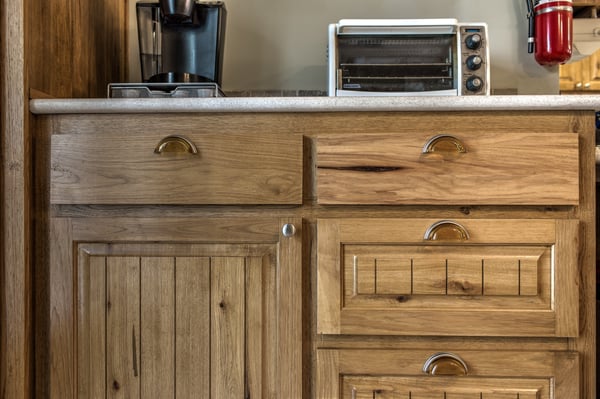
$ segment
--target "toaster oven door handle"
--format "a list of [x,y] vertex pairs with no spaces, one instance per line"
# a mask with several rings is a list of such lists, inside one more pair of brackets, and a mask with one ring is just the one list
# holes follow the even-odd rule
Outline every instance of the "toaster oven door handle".
[[466,153],[467,151],[465,146],[460,139],[454,136],[446,134],[440,134],[430,138],[423,147],[422,152],[424,154],[438,153],[441,154],[457,154]]

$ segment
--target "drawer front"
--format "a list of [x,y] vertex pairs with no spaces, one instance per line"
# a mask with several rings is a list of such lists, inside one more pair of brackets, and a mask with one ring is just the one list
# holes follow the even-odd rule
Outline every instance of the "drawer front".
[[577,205],[579,200],[579,184],[578,135],[573,133],[506,133],[486,134],[482,132],[460,134],[452,136],[425,132],[412,134],[335,134],[319,136],[317,140],[317,186],[318,202],[322,204],[464,204]]
[[318,224],[318,258],[317,275],[318,297],[318,332],[324,334],[507,336],[578,336],[577,251],[578,222],[571,220],[459,220],[391,219],[319,219]]
[[454,353],[419,350],[336,350],[322,349],[317,351],[317,399],[389,399],[393,398],[428,399],[568,399],[579,398],[579,355],[575,352],[495,351],[466,350]]
[[302,136],[294,134],[257,134],[207,133],[165,137],[158,133],[111,133],[102,132],[91,134],[53,134],[51,145],[51,202],[57,204],[300,204],[302,200]]

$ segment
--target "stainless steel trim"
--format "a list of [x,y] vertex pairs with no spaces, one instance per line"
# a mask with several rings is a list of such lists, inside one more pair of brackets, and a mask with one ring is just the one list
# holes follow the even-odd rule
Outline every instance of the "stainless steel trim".
[[574,7],[570,6],[554,6],[552,7],[547,7],[542,9],[535,12],[535,15],[540,15],[551,12],[558,11],[567,11],[572,12]]

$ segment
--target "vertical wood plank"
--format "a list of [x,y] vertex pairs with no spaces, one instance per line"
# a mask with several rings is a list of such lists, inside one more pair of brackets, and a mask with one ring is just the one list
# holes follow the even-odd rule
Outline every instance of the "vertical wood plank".
[[210,398],[210,262],[209,258],[189,257],[176,257],[175,277],[176,313],[175,320],[176,324],[175,347],[175,390],[177,399]]
[[581,279],[578,272],[579,268],[578,252],[580,239],[579,234],[579,225],[577,221],[569,220],[557,220],[556,225],[556,253],[554,269],[555,299],[557,323],[556,332],[558,336],[569,336],[574,337],[579,335],[579,317],[576,317],[579,313]]
[[488,258],[484,260],[484,295],[519,295],[519,269],[518,260],[511,258],[507,259],[497,258]]
[[[597,398],[597,385],[596,376],[597,368],[595,355],[597,351],[596,343],[597,339],[596,322],[596,268],[594,251],[597,241],[597,230],[595,222],[596,212],[596,192],[594,188],[596,184],[595,161],[595,113],[591,111],[572,112],[570,119],[571,130],[579,135],[580,165],[580,176],[579,187],[580,199],[579,206],[574,209],[573,217],[579,220],[578,233],[578,269],[582,276],[578,280],[577,293],[579,298],[578,309],[579,318],[578,331],[578,338],[569,341],[569,349],[585,354],[581,359],[583,370],[581,378],[583,388],[580,394],[582,398]],[[556,309],[560,314],[566,316],[568,309]],[[560,320],[561,326],[568,328]],[[571,246],[575,246],[571,237]]]
[[107,398],[140,399],[140,291],[140,260],[136,257],[108,257],[107,262],[107,299],[106,308],[107,316],[106,327],[107,369],[106,374]]
[[175,397],[175,302],[174,257],[141,257],[141,298],[140,302],[141,316],[140,324],[141,340],[141,363],[140,367],[141,379],[141,398],[155,397],[165,399]]
[[339,283],[341,277],[340,264],[340,242],[339,225],[336,220],[319,219],[317,222],[317,282],[317,332],[323,334],[339,334],[341,330],[340,310],[342,305]]
[[49,279],[50,295],[50,333],[49,337],[50,353],[50,398],[73,398],[77,395],[75,391],[74,348],[75,339],[73,330],[75,305],[74,300],[74,287],[73,236],[71,220],[66,218],[52,218],[50,225],[50,242],[54,243],[50,250],[50,275]]
[[31,320],[32,289],[31,260],[31,251],[30,210],[33,197],[31,190],[31,163],[30,144],[32,135],[28,131],[28,107],[26,82],[27,56],[25,47],[26,27],[23,23],[29,13],[26,1],[3,1],[0,16],[0,199],[0,395],[2,398],[25,399],[35,395],[39,388],[33,386],[33,375],[35,371],[31,363],[33,330]]
[[[303,225],[301,219],[280,219],[280,226],[290,223],[296,226],[296,233],[290,237],[283,236],[280,228],[279,247],[279,296],[278,327],[279,331],[278,342],[278,364],[280,388],[280,395],[286,395],[291,399],[302,398],[302,373],[303,375],[302,350],[303,343],[302,336],[302,294],[303,290],[302,283],[302,249]],[[339,286],[336,290],[339,296]]]
[[519,279],[519,294],[522,296],[533,296],[538,295],[539,289],[538,275],[539,271],[539,257],[524,257],[520,260],[519,267],[520,272]]
[[79,294],[78,301],[79,312],[78,321],[78,399],[106,398],[106,335],[106,258],[101,256],[90,256],[86,254],[80,257],[78,268]]
[[211,307],[212,311],[211,326],[211,398],[231,398],[244,397],[245,389],[245,336],[245,303],[245,292],[244,288],[245,278],[245,259],[240,257],[216,257],[211,259]]
[[376,290],[377,294],[403,294],[408,295],[412,294],[412,280],[411,259],[377,259],[376,268],[377,266],[376,281]]
[[353,276],[356,280],[353,285],[355,286],[356,290],[355,294],[375,294],[376,288],[375,259],[362,256],[356,259],[354,265],[351,266],[357,270],[353,270]]
[[[276,339],[267,340],[266,332],[272,331],[272,326],[268,326],[275,320],[268,315],[276,313],[262,313],[266,295],[272,293],[272,283],[269,279],[268,269],[270,265],[267,261],[263,277],[263,260],[259,257],[247,257],[246,262],[246,324],[245,328],[246,342],[246,363],[247,385],[246,397],[255,398],[267,397],[271,395],[265,395],[262,382],[268,375],[263,375],[263,370],[268,371],[268,362],[264,362],[268,345],[274,346]],[[268,308],[264,312],[269,312]]]
[[448,259],[448,279],[447,283],[448,289],[448,295],[481,295],[482,293],[483,281],[481,260],[470,258],[456,258],[454,259]]
[[335,399],[340,398],[340,356],[338,351],[326,349],[318,349],[316,355],[316,384],[315,389],[317,398]]
[[446,260],[443,258],[428,257],[430,258],[415,258],[413,262],[413,293],[417,295],[446,295]]

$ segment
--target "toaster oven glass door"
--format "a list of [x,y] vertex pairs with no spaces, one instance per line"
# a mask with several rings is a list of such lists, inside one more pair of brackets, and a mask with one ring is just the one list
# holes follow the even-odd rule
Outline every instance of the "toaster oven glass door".
[[456,35],[392,35],[388,36],[372,35],[338,35],[338,89],[372,92],[423,92],[456,90],[457,86],[456,71]]

